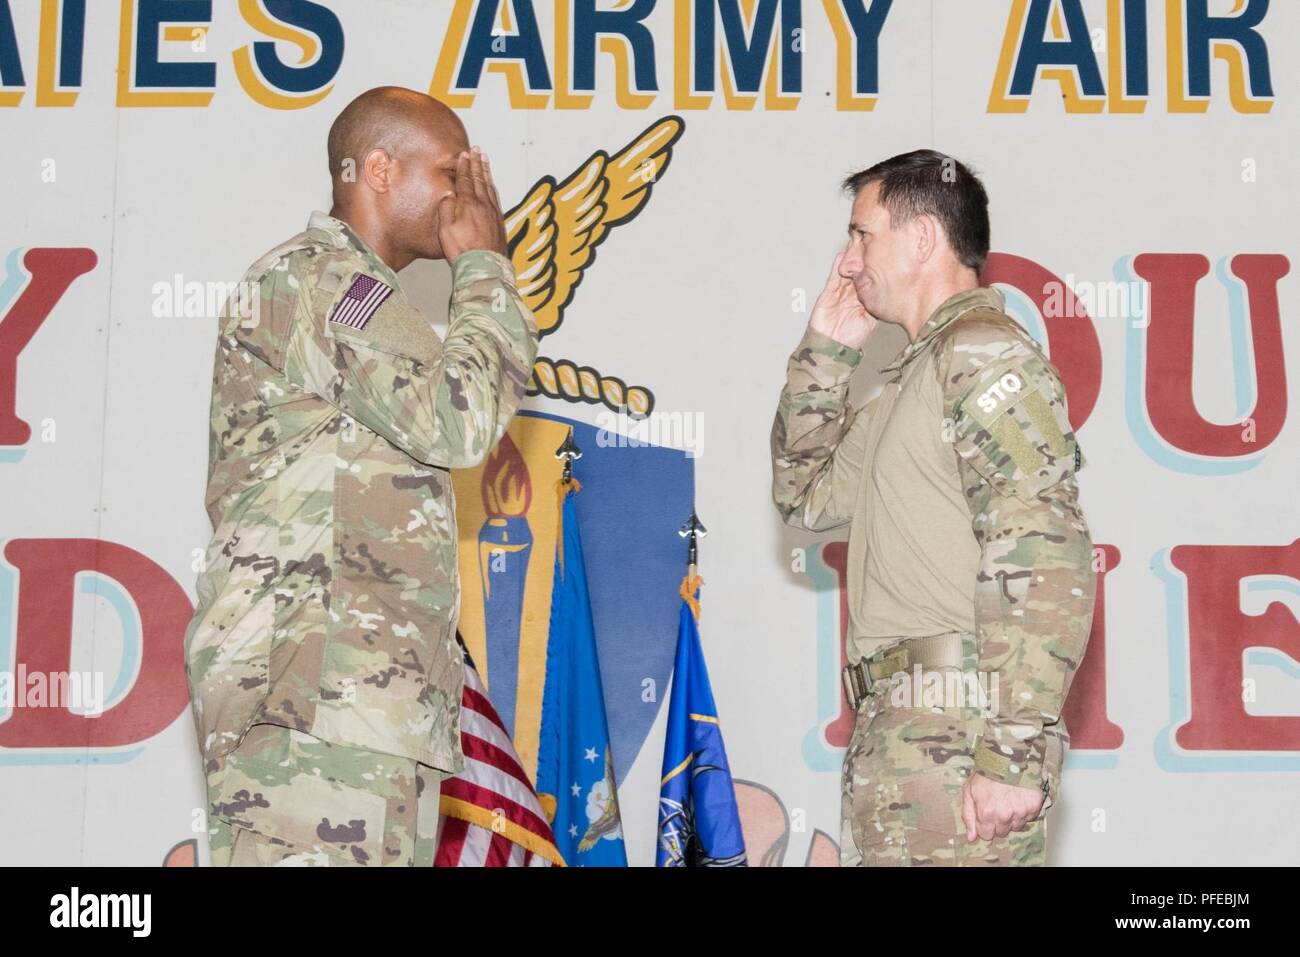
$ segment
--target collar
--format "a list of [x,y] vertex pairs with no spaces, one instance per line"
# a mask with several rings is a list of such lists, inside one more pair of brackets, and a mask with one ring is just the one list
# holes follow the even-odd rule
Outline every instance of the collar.
[[1005,302],[1002,292],[990,287],[978,287],[955,294],[942,303],[930,317],[920,331],[916,339],[905,346],[890,364],[880,371],[886,373],[903,369],[916,355],[925,350],[938,333],[951,322],[967,312],[980,307],[1004,311]]
[[355,231],[344,221],[331,216],[321,210],[311,212],[306,231],[308,238],[343,249],[349,249],[357,256],[364,260],[373,276],[380,279],[396,290],[401,289],[396,274]]

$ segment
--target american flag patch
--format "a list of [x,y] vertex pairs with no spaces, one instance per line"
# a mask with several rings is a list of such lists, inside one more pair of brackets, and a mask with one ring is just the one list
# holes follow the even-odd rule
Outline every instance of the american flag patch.
[[364,274],[358,274],[345,294],[335,306],[329,317],[329,321],[360,330],[364,329],[369,320],[393,292],[391,287],[382,282]]

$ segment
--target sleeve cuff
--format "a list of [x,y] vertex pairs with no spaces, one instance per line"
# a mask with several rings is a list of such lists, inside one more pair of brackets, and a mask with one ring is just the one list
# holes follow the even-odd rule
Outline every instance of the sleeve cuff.
[[473,270],[476,274],[476,278],[486,278],[492,275],[512,282],[516,279],[512,260],[494,251],[485,249],[471,249],[463,252],[454,258],[450,264],[454,277],[458,277],[466,270]]
[[988,778],[1003,784],[1039,790],[1044,793],[1044,802],[1039,814],[1040,819],[1052,805],[1057,791],[1060,773],[1060,762],[1052,760],[1050,754],[1045,756],[1036,739],[1028,748],[1017,749],[1017,753],[1008,756],[990,735],[983,735],[973,749],[974,770]]
[[[513,342],[524,350],[517,353],[521,361],[531,370],[538,348],[539,330],[536,316],[518,292],[513,264],[508,258],[494,251],[483,249],[470,249],[460,254],[451,262],[452,280],[451,311],[448,328],[449,335],[463,307],[473,299],[488,304],[482,309],[470,308],[466,314],[477,316],[490,315],[510,336]],[[508,294],[504,309],[496,298],[502,287]]]
[[812,353],[832,362],[843,364],[850,371],[856,368],[864,354],[862,350],[842,344],[821,332],[808,326],[795,354]]

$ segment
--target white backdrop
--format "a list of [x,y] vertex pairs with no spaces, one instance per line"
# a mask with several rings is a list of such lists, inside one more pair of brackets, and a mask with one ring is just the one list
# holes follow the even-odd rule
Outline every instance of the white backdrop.
[[[842,177],[894,153],[930,145],[972,164],[985,179],[1007,298],[1062,365],[1089,467],[1080,475],[1083,505],[1109,563],[1092,646],[1107,648],[1084,741],[1078,724],[1060,807],[1049,823],[1053,864],[1300,863],[1300,548],[1296,483],[1300,430],[1287,408],[1300,368],[1297,277],[1289,271],[1300,204],[1295,185],[1298,7],[1273,2],[1249,42],[1211,42],[1214,58],[1196,52],[1195,5],[1147,3],[1146,44],[1119,2],[897,0],[884,12],[872,109],[850,109],[854,56],[837,48],[835,10],[868,7],[862,0],[793,3],[804,31],[782,69],[801,62],[801,82],[780,108],[760,93],[748,106],[722,91],[690,104],[679,67],[693,62],[688,1],[658,0],[643,21],[653,42],[656,89],[621,89],[615,56],[600,48],[589,105],[560,110],[548,89],[511,100],[508,73],[487,69],[458,108],[473,141],[486,149],[508,206],[545,174],[564,179],[597,149],[613,154],[659,118],[676,114],[686,126],[645,209],[609,235],[558,333],[541,350],[652,390],[656,411],[691,416],[701,442],[695,468],[697,510],[711,532],[703,545],[704,639],[733,774],[769,796],[752,814],[751,858],[801,866],[838,836],[839,750],[818,728],[839,714],[835,579],[806,548],[828,540],[783,529],[771,504],[768,435],[785,365],[844,233],[850,203],[837,189]],[[10,2],[21,78],[5,58],[6,16],[0,3],[0,172],[3,184],[0,296],[0,670],[18,671],[72,641],[72,670],[100,670],[119,699],[154,668],[175,671],[172,659],[125,654],[148,601],[170,623],[193,594],[192,554],[211,534],[202,508],[214,321],[201,315],[158,316],[156,283],[234,281],[260,253],[302,229],[311,210],[328,207],[325,131],[353,95],[382,83],[431,90],[440,56],[459,63],[453,25],[469,22],[473,0],[163,3],[181,23],[161,29],[162,60],[216,65],[214,81],[164,95],[209,97],[206,105],[137,105],[146,2],[91,0],[79,84],[60,70],[76,46],[56,21],[43,45],[40,4]],[[146,711],[109,746],[87,742],[73,716],[0,704],[0,863],[131,864],[184,863],[204,801],[191,717],[168,702],[169,724],[151,728]],[[277,16],[320,17],[320,6],[335,14],[345,41],[340,68],[306,92],[241,81],[238,64]],[[662,709],[619,791],[631,864],[651,864],[664,724]],[[1032,59],[1034,13],[1044,5],[1059,25],[1046,34],[1059,58],[1080,11],[1106,96],[1073,96],[1088,69],[1027,66],[1033,93],[1020,98],[1005,66]],[[94,543],[114,543],[158,566],[164,585],[72,596],[58,571],[69,540],[87,541],[108,575],[136,561]],[[1037,276],[1016,256],[1068,283],[1090,306],[1088,316],[1046,322],[1007,278]],[[518,8],[533,7],[551,82],[566,56],[551,0],[514,0],[503,33],[524,29]],[[446,264],[416,263],[401,277],[430,318],[445,322]],[[1111,311],[1090,297],[1132,271],[1154,283],[1148,308]],[[905,337],[887,327],[874,336],[854,395],[865,401]],[[95,264],[39,304],[41,249],[66,272],[78,248],[93,251]],[[600,407],[534,396],[526,407],[596,424]],[[1189,109],[1180,90],[1201,59],[1209,63],[1209,96]],[[1210,2],[1212,15],[1255,17],[1265,2]],[[287,67],[297,67],[301,48],[283,38],[273,49]],[[1208,273],[1189,291],[1196,263],[1169,254],[1205,257]],[[1077,419],[1088,381],[1098,390],[1085,422]],[[329,43],[308,50],[309,62],[326,62]],[[727,84],[739,54],[718,59]],[[1146,52],[1147,96],[1135,69]],[[1190,715],[1198,733],[1174,736]]]

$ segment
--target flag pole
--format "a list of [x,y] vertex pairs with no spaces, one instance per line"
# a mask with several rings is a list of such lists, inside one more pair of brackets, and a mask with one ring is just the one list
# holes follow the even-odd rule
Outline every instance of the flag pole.
[[698,601],[695,594],[703,580],[698,574],[698,539],[707,536],[707,531],[694,508],[691,515],[678,531],[679,536],[687,539],[687,569],[680,588],[681,596],[689,605],[695,618],[699,621],[700,613]]
[[572,469],[574,461],[582,457],[582,451],[575,441],[573,428],[570,426],[564,441],[554,454],[556,458],[563,461],[561,478],[555,484],[557,496],[556,514],[557,528],[556,536],[557,548],[557,556],[562,575],[564,566],[563,517],[565,498],[571,492],[576,493],[582,490],[582,484],[573,477]]
[[575,441],[572,427],[570,427],[565,440],[555,453],[555,458],[563,460],[563,469],[560,482],[567,487],[573,480],[572,473],[572,462],[582,457],[582,451]]

